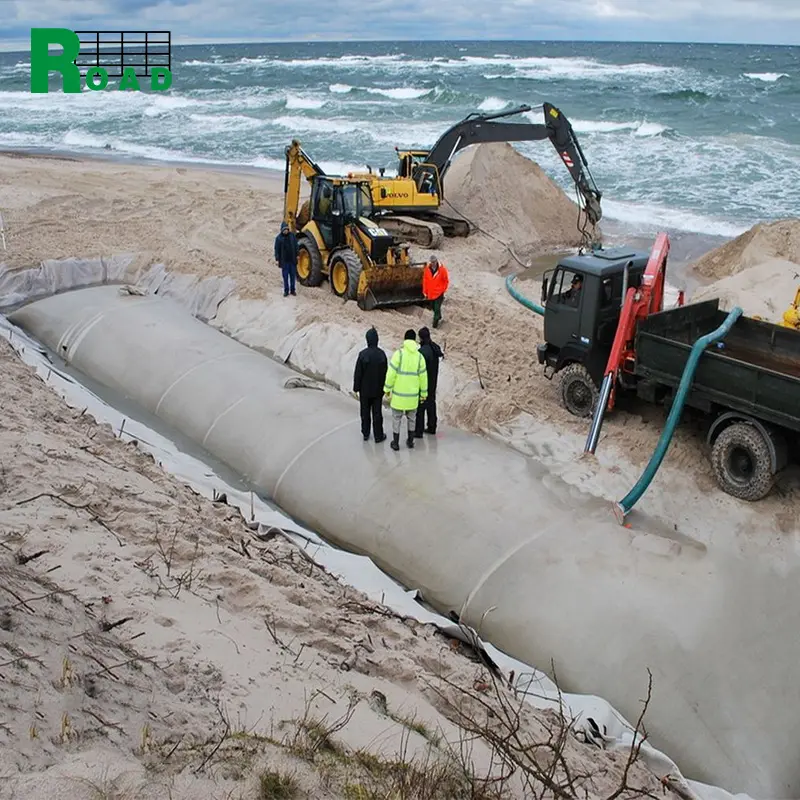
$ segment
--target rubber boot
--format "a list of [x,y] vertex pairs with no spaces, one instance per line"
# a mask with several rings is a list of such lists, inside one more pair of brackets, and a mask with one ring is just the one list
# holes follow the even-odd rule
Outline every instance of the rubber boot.
[[397,451],[400,449],[399,446],[399,433],[395,433],[394,435],[393,433],[393,439],[390,446],[393,450]]
[[410,448],[414,448],[415,442],[415,436],[414,431],[409,431],[408,434],[407,443],[407,447]]

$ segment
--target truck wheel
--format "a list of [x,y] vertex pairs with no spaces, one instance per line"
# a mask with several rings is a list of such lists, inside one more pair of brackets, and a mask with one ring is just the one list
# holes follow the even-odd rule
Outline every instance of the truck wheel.
[[587,369],[580,363],[572,363],[562,370],[561,389],[562,404],[573,415],[583,418],[591,416],[598,398],[599,392]]
[[774,480],[769,446],[759,431],[752,425],[745,423],[735,423],[724,429],[715,440],[712,450],[711,461],[716,479],[720,487],[727,493],[742,500],[755,501],[762,499],[771,491]]
[[348,300],[353,300],[357,299],[358,286],[362,269],[361,263],[354,251],[348,247],[339,251],[331,261],[329,277],[332,291],[335,295]]

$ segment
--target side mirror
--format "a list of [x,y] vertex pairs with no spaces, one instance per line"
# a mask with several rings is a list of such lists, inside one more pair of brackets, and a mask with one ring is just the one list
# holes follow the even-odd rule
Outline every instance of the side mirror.
[[547,277],[543,277],[542,283],[541,302],[544,303],[546,302],[548,289],[548,281]]

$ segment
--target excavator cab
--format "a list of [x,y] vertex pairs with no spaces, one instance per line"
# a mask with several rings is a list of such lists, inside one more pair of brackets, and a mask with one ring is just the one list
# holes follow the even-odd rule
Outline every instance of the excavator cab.
[[622,305],[627,288],[640,285],[649,254],[625,248],[598,249],[594,251],[565,257],[554,269],[543,274],[541,299],[544,310],[544,342],[537,347],[537,359],[545,368],[545,376],[551,379],[556,372],[565,371],[562,386],[562,400],[566,408],[578,416],[585,416],[591,411],[616,334]]

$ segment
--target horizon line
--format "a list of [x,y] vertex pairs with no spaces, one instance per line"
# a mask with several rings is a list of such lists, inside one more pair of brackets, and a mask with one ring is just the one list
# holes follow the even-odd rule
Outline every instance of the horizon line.
[[[355,42],[362,44],[385,44],[391,42],[402,44],[435,43],[474,43],[479,44],[493,42],[518,43],[541,43],[637,44],[650,45],[693,45],[716,46],[765,47],[800,47],[800,43],[796,44],[767,42],[673,40],[568,38],[544,38],[540,37],[524,38],[475,38],[409,39],[399,39],[395,37],[381,39],[352,37],[333,39],[314,37],[303,39],[261,39],[188,37],[173,39],[172,47],[183,47],[217,45],[234,45],[283,44],[290,45],[327,44],[336,44],[340,45]],[[17,53],[30,53],[30,41],[12,39],[5,42],[0,39],[0,52]]]

